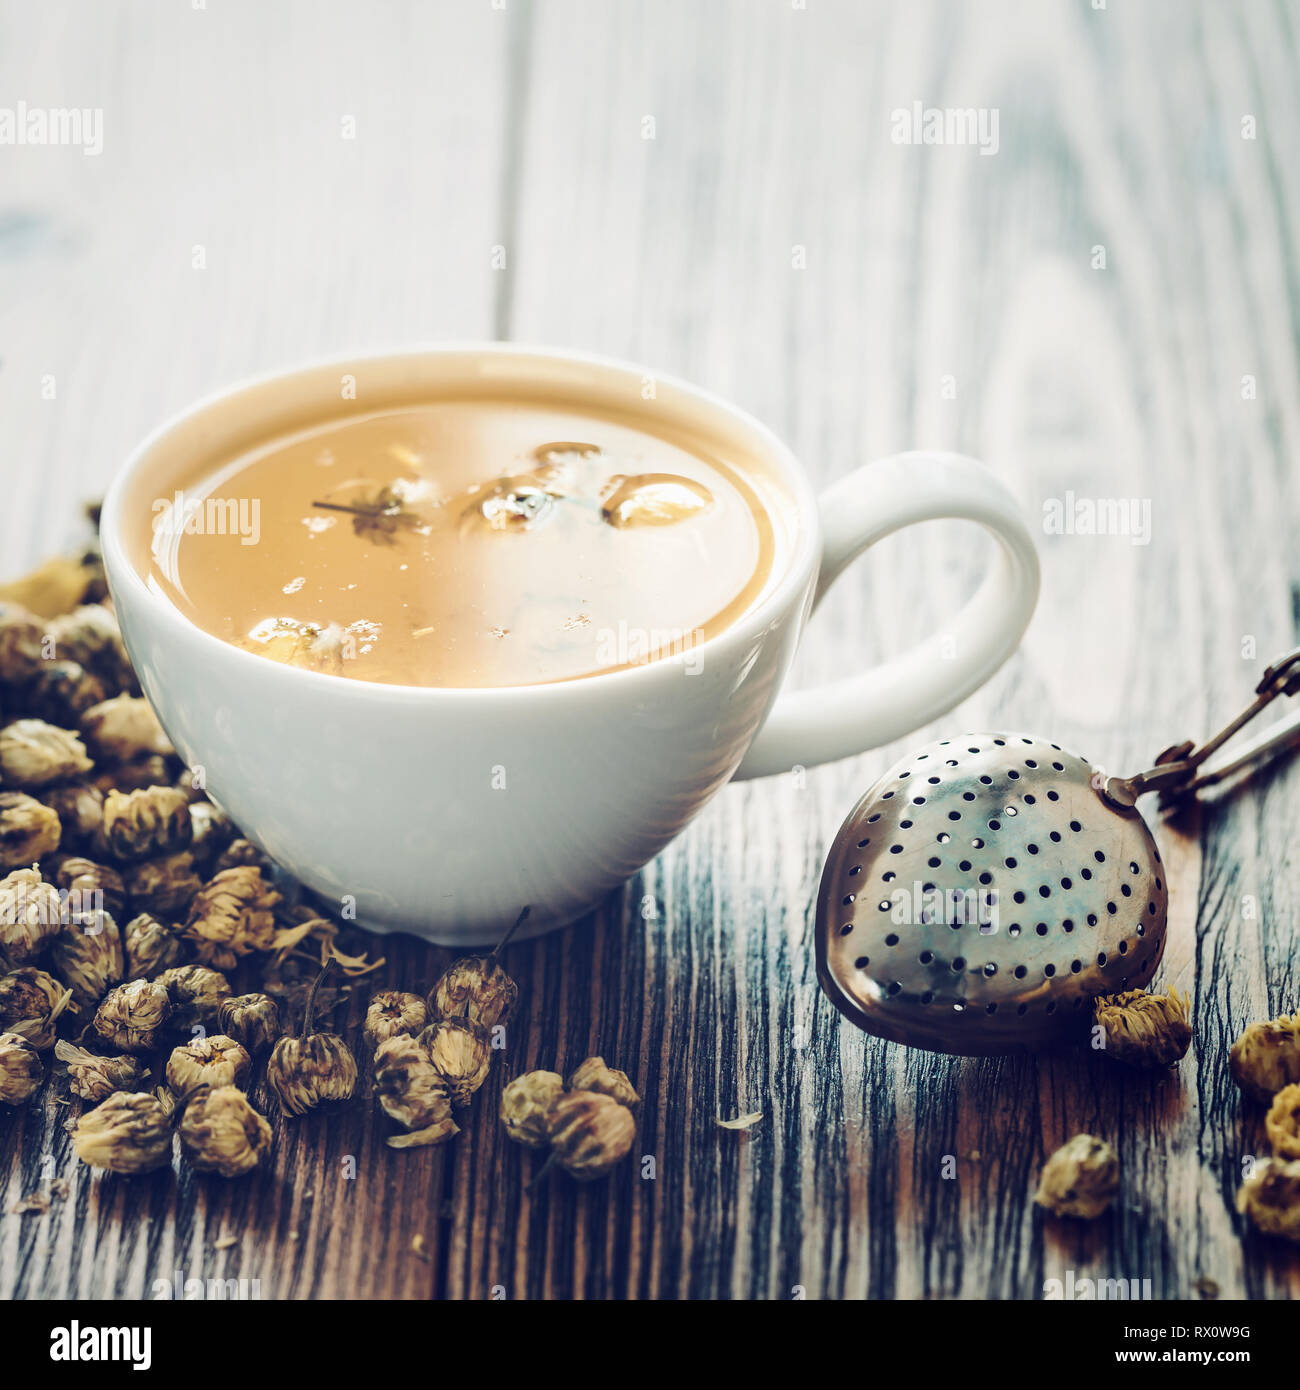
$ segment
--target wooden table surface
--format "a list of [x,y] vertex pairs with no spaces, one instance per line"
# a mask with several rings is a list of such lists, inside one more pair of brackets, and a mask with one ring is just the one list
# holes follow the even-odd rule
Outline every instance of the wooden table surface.
[[[261,1297],[1038,1297],[1051,1277],[1150,1278],[1156,1297],[1289,1296],[1300,1292],[1300,1257],[1243,1232],[1231,1202],[1244,1158],[1265,1151],[1261,1120],[1227,1078],[1227,1046],[1246,1022],[1300,1007],[1300,767],[1270,770],[1226,802],[1159,829],[1173,902],[1163,981],[1193,996],[1195,1044],[1176,1070],[1151,1077],[1072,1053],[970,1061],[912,1051],[862,1036],[821,997],[814,974],[812,906],[827,842],[856,797],[897,757],[928,738],[989,726],[1041,732],[1115,770],[1135,770],[1172,740],[1205,734],[1241,706],[1267,660],[1300,640],[1300,395],[1296,394],[1300,317],[1300,7],[1291,0],[852,2],[848,0],[430,0],[426,3],[221,0],[167,5],[0,0],[1,102],[103,109],[103,150],[0,147],[0,574],[14,574],[75,537],[79,501],[101,491],[132,445],[165,416],[233,379],[308,357],[404,342],[497,337],[558,343],[637,359],[735,398],[787,438],[820,484],[870,458],[914,446],[952,447],[987,459],[1018,493],[1036,526],[1053,498],[1149,502],[1150,537],[1042,533],[1043,598],[1021,649],[984,689],[930,729],[854,760],[726,789],[669,850],[585,921],[508,954],[525,994],[520,1020],[461,1137],[441,1149],[391,1153],[372,1103],[285,1124],[264,1172],[233,1184],[179,1170],[127,1181],[77,1167],[57,1090],[0,1120],[0,1296],[140,1296],[172,1276],[257,1280]],[[889,538],[834,591],[809,629],[795,674],[807,685],[878,659],[946,621],[988,561],[987,549],[956,522]],[[532,1159],[506,1141],[494,1114],[500,1086],[516,1070],[569,1067],[592,1052],[629,1071],[645,1099],[636,1161],[587,1189],[559,1180],[526,1192]],[[1047,1221],[1028,1201],[1044,1155],[1080,1129],[1109,1137],[1120,1150],[1124,1195],[1112,1214],[1086,1229]],[[892,112],[918,103],[998,113],[998,149],[894,143]],[[429,983],[451,953],[390,939],[384,984]],[[46,1214],[10,1214],[45,1176],[71,1184]],[[717,1122],[756,1110],[763,1120],[744,1134]]]

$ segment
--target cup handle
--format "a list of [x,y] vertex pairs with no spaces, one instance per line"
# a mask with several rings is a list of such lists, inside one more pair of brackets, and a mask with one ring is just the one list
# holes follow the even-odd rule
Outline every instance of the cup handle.
[[993,565],[976,592],[945,629],[870,671],[810,690],[781,694],[735,773],[737,780],[768,775],[851,756],[889,742],[939,717],[984,683],[1014,650],[1032,615],[1039,589],[1039,565],[1034,543],[1016,500],[1004,484],[978,461],[958,454],[925,451],[905,453],[867,464],[831,486],[818,500],[824,545],[813,609],[847,565],[883,536],[918,522],[952,517],[981,524],[999,543]]

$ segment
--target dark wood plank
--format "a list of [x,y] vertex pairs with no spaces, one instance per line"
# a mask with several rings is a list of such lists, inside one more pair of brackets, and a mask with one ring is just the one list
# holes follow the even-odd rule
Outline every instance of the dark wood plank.
[[[962,1060],[908,1052],[859,1035],[818,994],[810,915],[826,843],[857,796],[912,744],[969,727],[1040,731],[1116,770],[1133,770],[1174,739],[1201,734],[1236,710],[1269,658],[1300,640],[1300,575],[1288,518],[1297,512],[1300,189],[1286,160],[1300,116],[1294,7],[1163,0],[1143,5],[917,3],[510,0],[510,5],[220,6],[141,27],[126,6],[4,8],[0,68],[14,91],[66,85],[105,105],[106,154],[2,152],[16,175],[0,184],[0,408],[33,464],[5,466],[4,567],[15,570],[55,545],[75,504],[158,417],[230,377],[317,351],[393,339],[492,333],[627,355],[729,394],[786,436],[822,485],[869,458],[920,444],[980,454],[1010,481],[1032,516],[1066,495],[1150,500],[1151,540],[1042,534],[1043,600],[1021,650],[985,688],[934,729],[842,764],[728,788],[666,853],[582,923],[508,954],[524,996],[506,1048],[453,1146],[393,1155],[370,1103],[277,1129],[272,1166],[241,1185],[170,1172],[138,1184],[75,1173],[52,1092],[0,1133],[4,1211],[35,1185],[45,1152],[73,1190],[45,1216],[0,1216],[0,1297],[146,1292],[161,1269],[261,1279],[264,1297],[1039,1297],[1049,1277],[1149,1278],[1156,1297],[1297,1296],[1300,1264],[1285,1248],[1245,1235],[1231,1204],[1244,1156],[1264,1151],[1260,1117],[1227,1079],[1226,1050],[1245,1022],[1297,1008],[1297,768],[1277,768],[1228,801],[1158,827],[1174,903],[1163,981],[1193,994],[1194,1050],[1169,1077],[1128,1074],[1089,1054]],[[807,632],[796,680],[825,681],[946,622],[988,553],[958,525],[888,539],[835,589]],[[494,1115],[502,1084],[530,1066],[568,1071],[591,1052],[628,1071],[644,1098],[636,1161],[589,1188],[555,1176],[530,1191],[536,1160],[506,1142]],[[1045,1155],[1083,1128],[1119,1146],[1124,1196],[1111,1216],[1082,1231],[1048,1221],[1028,1201]],[[998,109],[999,153],[892,144],[889,113],[913,103]],[[448,953],[387,939],[384,983],[427,983]],[[338,118],[358,113],[359,142],[337,142]],[[764,1120],[743,1134],[717,1122],[755,1110]],[[212,248],[204,277],[189,268],[194,243]],[[60,382],[57,405],[38,398],[44,373]]]

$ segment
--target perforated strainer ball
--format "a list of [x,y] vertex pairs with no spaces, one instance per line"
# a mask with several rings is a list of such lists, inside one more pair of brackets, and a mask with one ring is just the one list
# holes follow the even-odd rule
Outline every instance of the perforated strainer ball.
[[1101,776],[1088,761],[1036,736],[987,732],[942,740],[907,756],[880,779],[853,809],[834,839],[821,883],[817,919],[817,964],[820,981],[838,1008],[866,1031],[908,1045],[957,1054],[994,1054],[1046,1046],[1080,1034],[1090,1023],[1093,997],[1148,984],[1164,952],[1168,894],[1158,848],[1139,812],[1112,804],[1100,794]]

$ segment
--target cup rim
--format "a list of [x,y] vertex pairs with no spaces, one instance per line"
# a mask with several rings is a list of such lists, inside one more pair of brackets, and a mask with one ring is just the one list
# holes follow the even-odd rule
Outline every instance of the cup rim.
[[324,682],[333,688],[353,688],[359,697],[419,700],[481,700],[486,696],[506,698],[561,698],[559,692],[594,686],[597,692],[617,680],[624,686],[654,680],[658,668],[672,665],[663,658],[566,680],[502,686],[429,686],[358,680],[273,662],[231,644],[193,622],[163,595],[151,589],[127,553],[122,534],[124,495],[155,449],[174,431],[244,392],[332,369],[407,358],[433,358],[475,354],[581,365],[640,379],[646,376],[695,403],[727,416],[757,436],[769,460],[777,465],[795,503],[795,526],[792,547],[781,575],[766,594],[735,621],[691,650],[703,658],[768,627],[786,610],[814,573],[822,549],[817,499],[809,478],[789,447],[770,427],[727,399],[681,378],[622,358],[548,345],[488,340],[453,340],[368,349],[361,353],[331,354],[244,377],[207,394],[166,418],[135,447],[118,470],[103,500],[100,522],[100,542],[111,593],[125,588],[136,605],[148,609],[166,626],[183,631],[218,658],[251,663],[250,674],[279,670],[289,682]]

